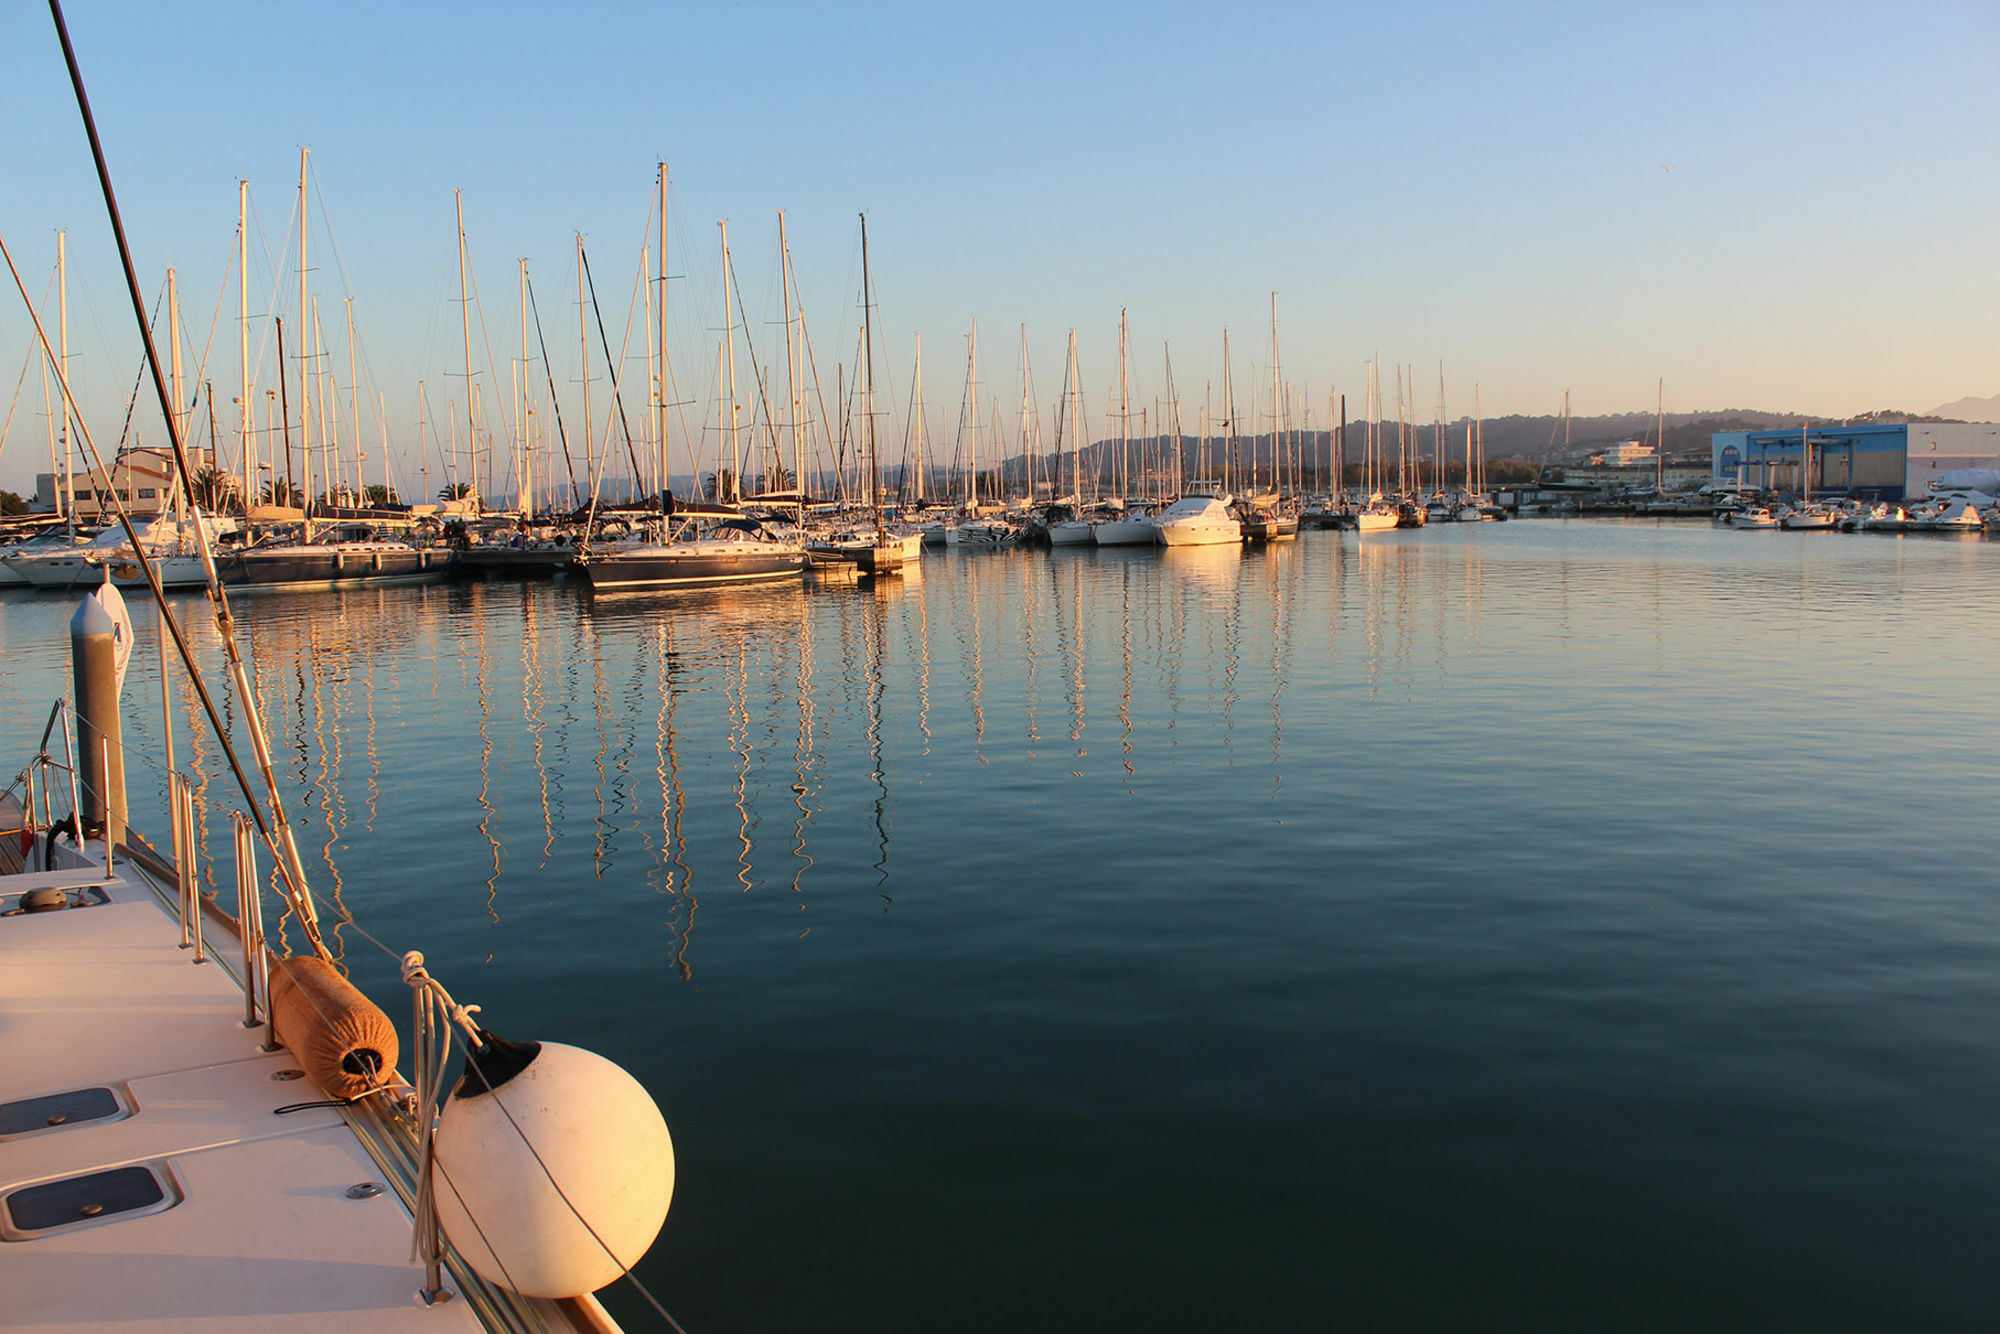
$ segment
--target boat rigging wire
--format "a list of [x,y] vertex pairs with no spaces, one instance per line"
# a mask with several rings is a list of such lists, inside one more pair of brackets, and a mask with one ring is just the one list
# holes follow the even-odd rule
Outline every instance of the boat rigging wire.
[[622,401],[621,382],[621,360],[612,355],[585,249],[579,238],[578,251],[594,317],[609,368],[613,397],[632,468],[633,484],[637,486],[640,471],[625,409]]
[[[256,703],[234,635],[226,594],[220,583],[205,525],[193,526],[209,577],[209,594],[222,644],[236,681],[245,720],[271,803],[268,816],[255,796],[183,632],[168,605],[157,572],[122,501],[112,487],[114,505],[148,585],[232,771],[251,806],[251,814],[291,887],[290,901],[316,954],[332,960],[321,936],[298,852],[285,814]],[[178,483],[191,507],[195,501],[185,448],[161,369],[100,140],[59,1],[48,2],[76,97],[122,262],[126,283],[175,459]],[[9,252],[4,258],[27,304],[26,288]],[[46,352],[50,344],[37,312],[28,306]],[[59,375],[65,398],[74,410],[75,401],[66,376]],[[80,416],[77,423],[94,457],[97,451]]]
[[583,509],[582,493],[576,479],[574,464],[560,410],[560,401],[557,394],[531,278],[527,278],[527,292],[550,394],[550,401],[572,491],[572,509]]

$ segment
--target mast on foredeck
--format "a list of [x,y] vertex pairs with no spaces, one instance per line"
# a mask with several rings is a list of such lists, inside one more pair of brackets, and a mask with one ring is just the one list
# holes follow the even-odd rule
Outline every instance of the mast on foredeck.
[[[800,394],[796,339],[794,335],[790,258],[784,214],[781,208],[777,213],[781,253],[781,285],[785,316],[785,333],[793,481],[798,521],[803,524],[803,492],[801,462],[801,419],[803,415],[803,402]],[[872,382],[870,386],[870,449],[871,469],[874,465],[874,436]],[[865,214],[864,216],[864,294],[866,289]],[[878,485],[871,480],[871,489]]]
[[301,452],[304,489],[298,497],[305,540],[311,541],[310,512],[312,432],[311,389],[308,356],[312,322],[307,283],[307,169],[309,148],[302,146],[298,190],[299,236],[299,302],[298,319],[302,327],[297,336],[301,366],[301,421],[302,429]]
[[238,247],[239,297],[240,422],[243,486],[243,512],[247,518],[256,497],[256,474],[249,352],[249,322],[247,280],[247,180],[239,180],[239,216],[237,234]]
[[469,460],[469,490],[467,495],[472,501],[475,514],[479,509],[479,485],[478,452],[472,390],[472,369],[469,336],[469,307],[467,250],[463,224],[462,191],[454,189],[461,288],[461,323],[466,381],[467,437]]
[[666,374],[667,346],[667,200],[668,166],[663,160],[657,167],[658,240],[657,257],[658,292],[655,306],[658,363],[654,378],[657,464],[659,501],[664,513],[670,485],[667,433]]
[[[58,311],[59,327],[58,376],[61,385],[69,384],[69,358],[67,328],[68,314],[66,264],[66,231],[58,230],[57,237]],[[66,391],[62,398],[61,450],[61,481],[64,512],[72,529],[75,522],[75,501],[71,425],[73,417],[69,396]]]
[[727,374],[728,419],[727,428],[731,462],[730,473],[731,501],[740,500],[743,493],[740,472],[739,418],[740,410],[737,400],[733,330],[734,318],[730,308],[730,279],[731,267],[726,220],[718,220],[722,251],[723,294],[725,310],[724,349]]

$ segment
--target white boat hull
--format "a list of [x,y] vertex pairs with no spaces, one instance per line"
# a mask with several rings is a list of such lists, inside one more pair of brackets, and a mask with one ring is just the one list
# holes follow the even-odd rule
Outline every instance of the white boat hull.
[[1107,546],[1154,545],[1158,540],[1156,525],[1145,519],[1122,519],[1106,521],[1095,526],[1094,535],[1097,546]]
[[1160,522],[1158,529],[1161,542],[1170,547],[1210,546],[1238,543],[1242,542],[1242,529],[1239,522],[1232,520],[1181,523],[1169,520]]

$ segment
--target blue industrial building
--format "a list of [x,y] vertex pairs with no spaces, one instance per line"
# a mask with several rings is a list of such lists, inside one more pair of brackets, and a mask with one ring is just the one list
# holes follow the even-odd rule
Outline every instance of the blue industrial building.
[[[1901,423],[1893,424],[1835,425],[1715,433],[1712,437],[1712,479],[1797,495],[1807,479],[1814,495],[1851,495],[1864,500],[1900,502],[1927,495],[1936,476],[1963,469],[2000,467],[2000,424],[1958,423]],[[1802,477],[1809,451],[1811,462],[1811,479]]]

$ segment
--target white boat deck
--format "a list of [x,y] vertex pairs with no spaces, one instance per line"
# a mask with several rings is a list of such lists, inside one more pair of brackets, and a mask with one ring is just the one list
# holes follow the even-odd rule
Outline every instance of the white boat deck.
[[[244,1028],[244,994],[218,960],[197,965],[155,893],[120,869],[111,882],[89,868],[0,877],[0,911],[15,908],[22,890],[58,883],[99,902],[52,912],[0,916],[0,1105],[78,1089],[107,1088],[121,1106],[114,1115],[0,1134],[0,1321],[9,1331],[152,1330],[325,1330],[358,1319],[370,1332],[476,1330],[486,1327],[463,1297],[428,1308],[417,1299],[424,1271],[411,1261],[411,1219],[393,1190],[351,1199],[349,1188],[385,1178],[336,1108],[312,1108],[279,1115],[277,1108],[323,1097],[308,1078],[276,1078],[297,1066],[290,1053],[262,1051],[263,1028]],[[19,1226],[23,1188],[135,1164],[152,1168],[165,1187],[165,1200],[132,1212],[86,1216],[92,1204],[66,1203],[62,1220],[34,1230]],[[234,937],[212,930],[209,948],[238,949]]]

